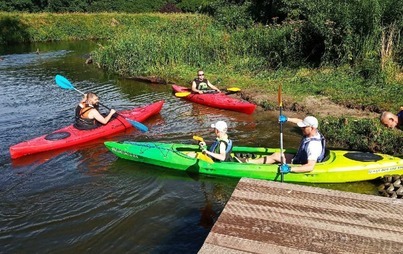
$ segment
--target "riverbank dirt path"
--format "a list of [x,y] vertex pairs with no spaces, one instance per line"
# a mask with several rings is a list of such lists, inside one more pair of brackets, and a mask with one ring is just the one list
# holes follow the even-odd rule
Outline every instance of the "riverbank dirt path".
[[[329,99],[325,97],[321,96],[307,96],[301,101],[296,102],[291,98],[283,94],[282,96],[283,104],[283,108],[286,110],[298,112],[303,112],[306,114],[314,115],[320,117],[332,116],[337,117],[345,117],[368,118],[375,118],[379,117],[379,113],[374,112],[348,108],[337,104],[333,102]],[[265,110],[265,105],[278,105],[278,98],[277,94],[262,94],[261,91],[249,89],[248,90],[244,90],[240,93],[234,96],[247,100],[258,105],[260,110]]]
[[[368,118],[377,118],[380,114],[372,111],[349,108],[332,102],[329,98],[321,96],[307,96],[301,101],[295,102],[295,100],[284,94],[282,96],[283,104],[283,108],[288,111],[301,112],[305,113],[307,115],[312,115],[320,117],[324,117],[328,116],[339,117]],[[277,110],[278,100],[278,94],[262,94],[261,90],[255,89],[244,89],[239,93],[229,95],[233,97],[241,98],[257,105],[258,105],[257,110],[261,111],[268,110]],[[144,82],[163,84],[167,84],[163,79],[155,76],[150,76],[144,77],[140,76],[132,79],[135,79]],[[277,105],[274,107],[268,107],[268,105]]]

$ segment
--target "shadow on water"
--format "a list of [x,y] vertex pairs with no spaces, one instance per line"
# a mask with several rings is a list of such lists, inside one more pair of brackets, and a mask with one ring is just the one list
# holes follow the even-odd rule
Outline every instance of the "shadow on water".
[[[158,230],[158,236],[149,237],[149,239],[144,241],[142,246],[135,246],[135,251],[145,251],[149,253],[196,253],[203,243],[214,223],[223,209],[239,179],[230,179],[222,177],[212,177],[200,175],[194,177],[186,172],[173,170],[155,166],[148,165],[120,159],[116,159],[109,167],[108,173],[112,174],[117,173],[139,178],[140,177],[146,177],[154,179],[154,181],[161,181],[166,183],[170,186],[169,191],[169,200],[165,200],[165,203],[159,203],[159,208],[162,213],[169,214],[168,218],[163,218],[157,219],[154,223],[160,226]],[[179,201],[183,197],[177,196],[186,191],[186,202]],[[153,238],[158,238],[158,243],[152,243]],[[136,216],[142,216],[140,213]],[[150,232],[143,232],[147,234]]]
[[[85,58],[97,45],[94,41],[84,42],[70,42],[23,44],[0,49],[0,53],[5,58],[0,63],[0,183],[0,220],[2,224],[0,232],[0,245],[4,253],[45,252],[89,252],[176,253],[196,253],[203,243],[210,229],[224,207],[239,179],[199,175],[197,167],[184,172],[117,159],[102,143],[107,140],[120,141],[155,141],[177,143],[194,143],[192,135],[202,136],[209,145],[215,137],[210,125],[219,120],[225,120],[229,126],[229,135],[236,145],[279,147],[278,112],[257,112],[251,115],[216,109],[192,103],[173,96],[170,85],[154,85],[119,78],[104,72],[93,65],[85,65]],[[105,105],[121,110],[154,102],[163,99],[165,103],[161,113],[143,122],[150,130],[144,134],[134,129],[68,149],[47,152],[11,161],[8,150],[11,145],[49,133],[72,123],[74,116],[74,109],[81,96],[75,92],[62,90],[53,82],[56,74],[65,75],[80,91],[95,91]],[[334,185],[313,185],[320,187],[366,193],[377,190],[371,182]],[[287,124],[284,128],[284,147],[298,147],[301,134]],[[21,34],[25,27],[14,24]],[[34,53],[38,47],[41,54]]]

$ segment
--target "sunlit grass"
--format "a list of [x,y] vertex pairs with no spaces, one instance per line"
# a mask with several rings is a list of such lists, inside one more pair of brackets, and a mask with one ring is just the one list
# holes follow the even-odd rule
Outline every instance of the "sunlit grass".
[[[102,39],[109,39],[91,54],[96,64],[107,71],[126,76],[158,76],[168,81],[187,85],[193,79],[198,69],[203,69],[212,83],[226,87],[236,86],[245,89],[260,90],[262,94],[276,94],[279,84],[282,84],[283,92],[290,100],[299,101],[308,96],[325,96],[335,103],[351,108],[363,109],[378,112],[385,110],[397,112],[403,101],[401,94],[403,80],[401,73],[395,74],[395,79],[391,79],[391,75],[386,75],[388,83],[382,78],[382,74],[373,56],[367,57],[368,52],[377,52],[372,49],[371,38],[363,40],[361,47],[366,49],[362,57],[363,61],[357,64],[359,71],[349,65],[337,66],[322,66],[318,68],[311,68],[298,61],[297,50],[291,47],[290,38],[294,38],[299,30],[294,28],[299,24],[289,24],[282,26],[257,26],[247,30],[238,30],[228,31],[208,16],[193,14],[138,14],[104,13],[91,14],[77,13],[56,14],[0,13],[0,43],[7,43],[41,41]],[[324,130],[333,144],[341,144],[345,147],[371,151],[382,150],[389,152],[401,151],[401,135],[397,132],[390,132],[381,126],[378,119],[348,121],[354,123],[349,125],[340,125],[337,119],[327,119],[329,123]],[[362,72],[363,68],[372,71],[368,79]],[[374,131],[369,127],[374,125]]]

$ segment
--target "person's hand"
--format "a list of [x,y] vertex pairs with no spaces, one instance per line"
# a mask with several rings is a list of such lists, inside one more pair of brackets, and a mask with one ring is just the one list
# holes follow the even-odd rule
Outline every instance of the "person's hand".
[[289,120],[288,119],[285,115],[280,115],[279,118],[279,122],[281,123],[285,123]]
[[203,154],[204,153],[205,153],[207,149],[207,146],[205,142],[204,141],[200,141],[202,142],[199,142],[199,146]]
[[202,150],[202,148],[207,146],[205,142],[203,141],[201,141],[199,142],[199,146]]
[[291,167],[287,164],[282,164],[280,167],[280,172],[286,174],[291,172]]
[[219,89],[215,90],[219,93],[221,93],[221,91]]

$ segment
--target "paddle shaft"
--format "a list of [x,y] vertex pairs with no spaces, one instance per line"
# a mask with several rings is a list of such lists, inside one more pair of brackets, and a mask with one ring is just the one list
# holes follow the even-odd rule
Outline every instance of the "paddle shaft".
[[[133,126],[143,132],[145,132],[149,129],[147,127],[139,122],[135,121],[131,119],[129,119],[117,112],[114,113],[123,118],[127,121]],[[99,104],[110,111],[112,109],[107,106],[99,102]],[[78,91],[84,95],[82,92],[74,88],[77,92]]]
[[[241,89],[236,87],[231,87],[233,88],[227,88],[226,91],[228,91],[223,94],[227,95],[237,93],[241,91]],[[176,92],[175,95],[177,97],[186,97],[192,94],[199,94],[197,93],[193,93],[190,91],[185,91],[181,92]],[[215,94],[219,92],[215,90],[205,90],[203,94]]]
[[[285,164],[284,163],[283,150],[283,124],[280,120],[280,151],[281,165]],[[282,97],[281,84],[279,87],[278,96],[279,103],[280,117],[282,114]],[[284,180],[284,174],[281,169],[280,171],[281,175],[281,182],[285,181]]]
[[[75,88],[71,82],[67,79],[64,77],[60,75],[56,75],[55,79],[57,86],[58,84],[61,88],[70,90],[74,90],[83,95],[86,95],[83,92]],[[149,131],[148,130],[148,128],[146,126],[139,122],[127,118],[116,112],[116,114],[123,118],[127,121],[134,127],[138,129],[143,132]],[[102,106],[108,109],[108,110],[112,110],[110,108],[105,105],[101,103],[98,103]]]
[[[83,95],[85,95],[85,93],[83,93],[83,92],[79,90],[74,87],[72,87],[74,90],[82,94]],[[109,110],[110,110],[112,109],[107,106],[99,102],[100,105]],[[126,118],[117,112],[116,113],[116,114],[126,119]]]

